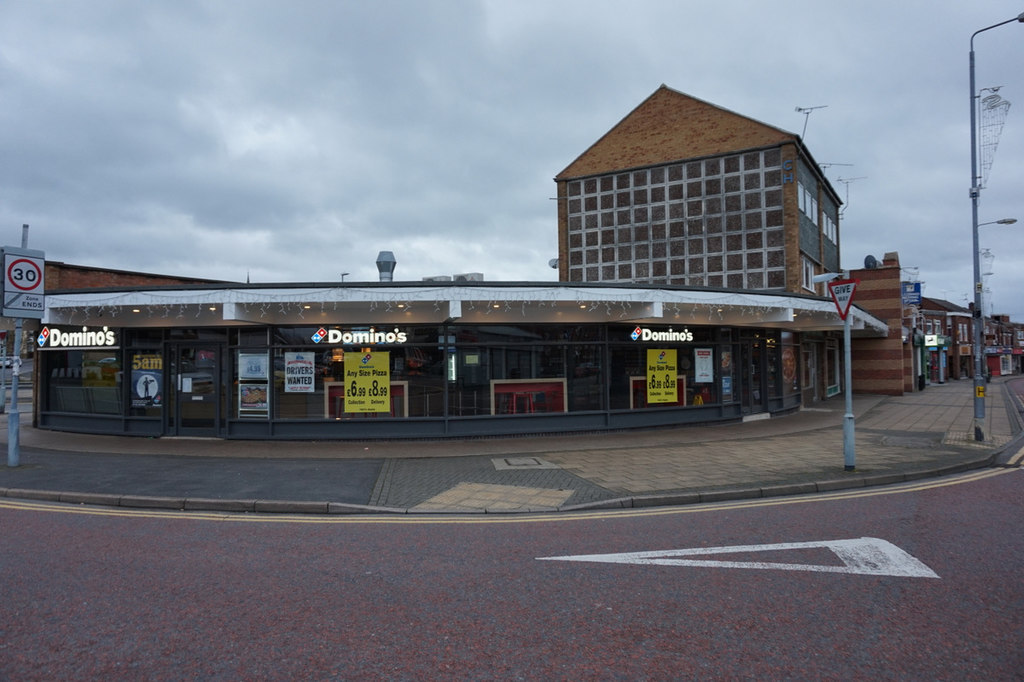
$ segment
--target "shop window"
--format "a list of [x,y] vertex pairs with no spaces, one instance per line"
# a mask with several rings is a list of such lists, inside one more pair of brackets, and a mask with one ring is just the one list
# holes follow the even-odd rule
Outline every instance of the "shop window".
[[[710,329],[693,330],[693,340],[682,345],[654,342],[610,347],[609,390],[610,409],[641,409],[670,406],[693,407],[719,403],[724,397],[718,392],[721,385],[729,389],[728,401],[732,399],[732,352],[722,354],[710,340]],[[648,400],[648,358],[647,351],[653,349],[671,349],[676,351],[678,396],[675,402],[655,402]],[[622,334],[628,334],[630,330],[623,329]],[[723,376],[729,377],[723,383]]]
[[567,372],[567,347],[544,345],[497,346],[493,347],[458,345],[448,360],[449,409],[452,416],[468,416],[492,414],[513,415],[553,412],[564,412],[569,410]]
[[782,332],[781,359],[782,389],[784,397],[800,392],[800,375],[799,371],[800,349],[795,343],[795,335],[791,332]]
[[123,372],[120,351],[113,348],[94,351],[81,350],[51,351],[37,354],[43,365],[43,370],[49,377],[46,402],[41,408],[47,411],[104,415],[124,415],[123,394]]
[[825,370],[826,382],[826,395],[830,397],[836,395],[840,392],[840,353],[838,343],[835,339],[829,339],[826,343],[826,352],[825,356],[826,366]]
[[776,339],[770,338],[766,340],[766,353],[767,359],[766,376],[768,392],[768,396],[772,399],[781,395],[783,373],[781,365],[781,350]]

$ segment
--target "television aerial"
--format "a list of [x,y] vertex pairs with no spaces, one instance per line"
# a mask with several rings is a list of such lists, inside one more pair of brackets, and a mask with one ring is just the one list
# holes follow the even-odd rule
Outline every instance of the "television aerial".
[[795,112],[804,114],[805,120],[802,133],[800,138],[804,138],[810,113],[818,109],[827,108],[828,105],[818,105],[820,106],[805,107],[795,106]]

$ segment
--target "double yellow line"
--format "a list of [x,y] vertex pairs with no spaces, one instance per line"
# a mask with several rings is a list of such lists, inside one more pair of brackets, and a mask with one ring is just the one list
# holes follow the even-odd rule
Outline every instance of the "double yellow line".
[[[0,510],[40,512],[140,519],[179,519],[195,521],[265,523],[383,525],[559,523],[687,514],[834,501],[910,493],[968,483],[1006,474],[1018,470],[1014,468],[991,468],[960,475],[881,487],[794,496],[683,506],[534,514],[458,514],[400,515],[386,514],[334,515],[258,514],[132,509],[10,499],[0,499]],[[1019,463],[1024,457],[1023,451],[1013,458]]]

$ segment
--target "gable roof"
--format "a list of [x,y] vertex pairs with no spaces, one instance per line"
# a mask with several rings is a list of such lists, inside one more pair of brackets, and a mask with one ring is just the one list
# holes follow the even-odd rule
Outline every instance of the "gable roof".
[[[922,297],[922,303],[934,305],[933,311],[937,310],[966,315],[970,315],[971,311],[967,308],[947,300],[928,297]],[[921,310],[927,310],[923,305]]]
[[799,136],[741,115],[661,85],[658,89],[555,177],[556,181],[605,173],[617,170],[662,164],[673,161],[709,156],[788,143],[800,143]]

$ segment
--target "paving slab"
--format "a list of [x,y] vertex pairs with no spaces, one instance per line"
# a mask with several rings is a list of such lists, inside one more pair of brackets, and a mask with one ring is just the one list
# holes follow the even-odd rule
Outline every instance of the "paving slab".
[[[0,496],[90,504],[235,512],[328,514],[343,513],[504,513],[651,506],[794,494],[893,483],[965,470],[999,461],[1020,463],[1021,406],[1010,379],[993,380],[986,403],[986,442],[973,440],[973,383],[958,380],[899,397],[860,395],[854,396],[856,472],[844,472],[842,423],[845,407],[842,396],[787,415],[753,421],[650,430],[428,441],[311,442],[92,436],[34,429],[22,413],[20,467],[0,467]],[[6,448],[6,420],[0,419],[0,439]]]

